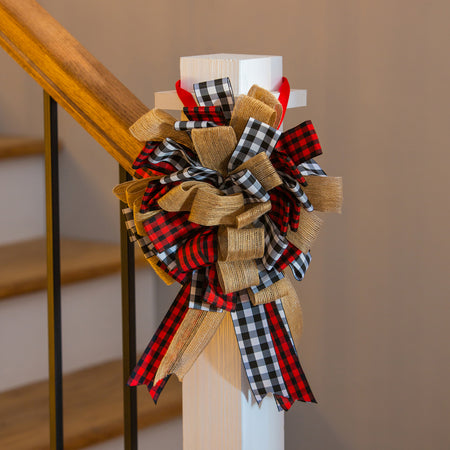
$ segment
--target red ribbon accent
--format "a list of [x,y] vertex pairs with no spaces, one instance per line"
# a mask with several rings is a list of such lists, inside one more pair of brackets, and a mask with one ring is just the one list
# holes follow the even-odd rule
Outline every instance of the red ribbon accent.
[[[280,92],[278,99],[282,106],[283,110],[281,120],[278,128],[280,128],[284,118],[286,111],[290,95],[290,86],[287,77],[282,77],[281,85],[279,90]],[[181,80],[178,80],[175,85],[176,91],[179,98],[185,107],[191,108],[194,107],[198,107],[198,105],[192,94],[186,90],[181,87]]]
[[192,94],[188,91],[182,88],[181,85],[181,80],[178,80],[175,84],[176,91],[180,99],[185,107],[197,107],[198,105]]
[[283,121],[286,111],[290,95],[290,86],[287,78],[286,77],[282,77],[282,83],[279,90],[280,92],[278,100],[282,104],[283,110],[282,116],[278,127],[279,129]]

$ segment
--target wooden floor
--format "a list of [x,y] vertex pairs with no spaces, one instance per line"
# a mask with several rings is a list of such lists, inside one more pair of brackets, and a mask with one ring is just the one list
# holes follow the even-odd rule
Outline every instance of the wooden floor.
[[[116,437],[123,433],[122,405],[122,372],[120,360],[101,365],[64,376],[64,420],[65,450],[78,449]],[[9,450],[49,450],[48,402],[48,382],[41,382],[0,394],[0,449]],[[140,429],[181,415],[181,384],[173,376],[163,392],[156,407],[144,386],[138,387],[139,418],[138,423]]]
[[45,149],[43,140],[39,139],[19,137],[0,135],[0,159],[13,158],[24,156],[40,154],[44,154]]
[[[0,299],[44,289],[47,285],[46,270],[46,243],[45,238],[36,239],[0,246]],[[62,238],[61,243],[61,280],[63,284],[89,279],[120,271],[120,251],[119,246],[115,244],[69,239]],[[146,264],[141,252],[138,248],[136,252],[136,262],[139,267]]]

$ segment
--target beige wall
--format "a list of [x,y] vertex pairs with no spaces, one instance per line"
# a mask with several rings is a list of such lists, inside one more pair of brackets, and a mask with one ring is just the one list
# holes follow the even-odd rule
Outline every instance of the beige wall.
[[[449,10],[448,2],[327,0],[301,1],[210,1],[168,2],[101,0],[45,0],[41,1],[78,39],[150,107],[153,102],[153,91],[169,89],[178,77],[179,56],[219,52],[279,54],[284,56],[284,72],[293,87],[308,89],[309,107],[288,113],[287,126],[312,118],[326,153],[319,160],[330,175],[343,175],[345,191],[344,215],[329,217],[313,253],[313,262],[306,280],[299,287],[305,315],[305,333],[299,355],[320,404],[314,406],[296,405],[287,416],[287,449],[418,449],[449,449],[449,392],[449,237],[448,173],[449,157]],[[62,116],[62,128],[68,148],[63,157],[63,193],[67,207],[63,212],[63,228],[74,235],[94,233],[93,228],[103,229],[101,235],[114,240],[116,233],[116,204],[109,192],[116,179],[116,167],[102,150],[67,117]],[[90,209],[100,208],[93,224],[80,227],[70,215],[81,211],[86,201]],[[15,103],[3,92],[0,110]],[[18,128],[17,121],[2,116],[1,128],[9,123]],[[95,178],[94,166],[103,167],[101,179]],[[19,76],[7,82],[22,88]],[[0,54],[2,67],[9,66],[5,54]],[[18,101],[24,104],[25,97],[21,92]]]

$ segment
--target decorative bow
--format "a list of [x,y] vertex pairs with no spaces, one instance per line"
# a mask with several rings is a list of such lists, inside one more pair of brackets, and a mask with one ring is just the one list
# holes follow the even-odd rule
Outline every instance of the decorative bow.
[[296,349],[301,332],[301,308],[294,289],[284,271],[289,266],[297,280],[302,280],[311,260],[309,250],[319,231],[321,219],[311,211],[340,211],[342,200],[342,179],[328,177],[313,158],[321,154],[322,150],[312,123],[307,121],[283,133],[278,130],[285,109],[271,93],[257,86],[252,87],[247,96],[240,96],[235,102],[229,78],[194,84],[194,90],[198,105],[176,86],[186,106],[183,111],[187,120],[177,121],[165,112],[155,109],[140,118],[130,129],[131,133],[146,144],[134,162],[135,175],[144,178],[121,184],[115,188],[116,195],[130,206],[124,210],[130,240],[138,242],[150,264],[167,284],[177,281],[183,286],[127,382],[130,386],[146,384],[155,403],[170,375],[175,374],[181,380],[210,340],[228,311],[231,315],[243,363],[255,398],[259,403],[268,392],[273,394],[280,409],[288,410],[295,400],[316,402],[299,361]]

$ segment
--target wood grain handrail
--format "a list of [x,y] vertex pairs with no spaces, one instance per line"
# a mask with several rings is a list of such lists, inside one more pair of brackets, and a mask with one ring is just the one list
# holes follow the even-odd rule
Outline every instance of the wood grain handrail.
[[131,124],[148,111],[147,107],[142,103],[47,12],[35,0],[0,0],[0,45],[73,117],[132,175],[131,164],[142,148],[142,144],[132,137],[128,130]]

